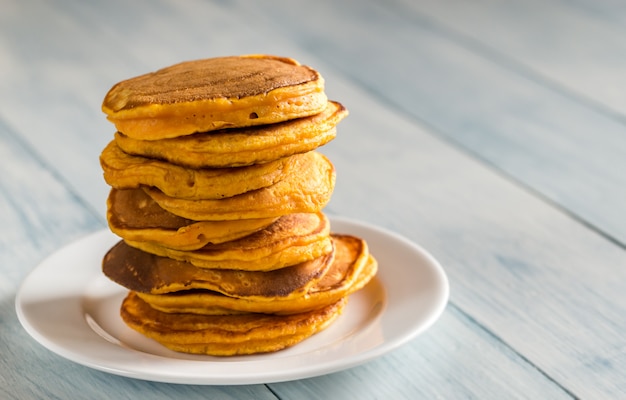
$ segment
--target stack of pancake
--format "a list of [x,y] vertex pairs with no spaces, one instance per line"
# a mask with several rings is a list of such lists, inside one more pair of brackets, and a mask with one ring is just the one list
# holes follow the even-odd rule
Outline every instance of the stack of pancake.
[[103,101],[103,110],[118,131],[99,157],[106,181],[112,188],[107,202],[109,227],[121,239],[103,258],[103,273],[130,291],[121,306],[121,317],[132,328],[171,349],[183,352],[223,356],[276,351],[297,343],[330,325],[343,310],[348,295],[362,288],[375,274],[378,266],[362,238],[332,232],[328,218],[321,212],[333,193],[336,173],[331,162],[315,149],[336,137],[336,124],[348,114],[340,103],[328,101],[320,73],[289,58],[250,54],[185,62],[113,85]]

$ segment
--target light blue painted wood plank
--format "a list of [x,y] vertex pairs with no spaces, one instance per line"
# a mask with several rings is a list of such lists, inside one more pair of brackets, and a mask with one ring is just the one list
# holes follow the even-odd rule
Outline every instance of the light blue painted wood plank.
[[561,0],[561,2],[566,3],[567,6],[576,7],[581,11],[591,17],[595,17],[604,21],[607,23],[612,23],[626,27],[626,5],[620,0],[599,0],[595,1],[583,0]]
[[585,1],[571,2],[558,0],[542,1],[534,0],[521,2],[484,0],[470,1],[451,1],[441,2],[428,0],[412,1],[399,0],[398,3],[411,10],[412,14],[426,16],[444,25],[449,31],[461,34],[468,42],[473,41],[483,50],[512,63],[518,64],[519,68],[545,82],[554,85],[583,100],[626,118],[626,96],[620,88],[626,84],[626,77],[622,70],[626,57],[626,17],[626,9],[622,3]]
[[65,178],[75,191],[80,192],[103,217],[105,204],[101,200],[107,193],[98,164],[93,164],[103,147],[114,133],[104,120],[100,111],[101,94],[106,92],[110,74],[115,72],[124,61],[112,56],[105,65],[96,55],[99,47],[112,48],[112,44],[90,40],[89,30],[82,31],[74,21],[55,11],[55,5],[33,1],[23,2],[5,2],[8,12],[0,12],[0,57],[2,65],[0,69],[0,115],[34,150],[48,165],[60,171],[67,171]]
[[[286,22],[280,26],[286,32],[298,29],[300,34],[295,37],[304,48],[312,51],[392,105],[428,125],[441,135],[462,146],[487,162],[621,242],[626,244],[626,223],[622,217],[626,188],[625,162],[626,146],[625,128],[622,123],[536,81],[493,61],[445,35],[445,31],[405,9],[394,9],[375,4],[364,4],[357,8],[340,5],[321,4],[309,7],[310,19],[291,24],[297,17],[297,7],[295,3],[293,8],[281,8],[279,18]],[[314,21],[327,20],[327,29],[320,30]]]
[[0,283],[3,292],[14,291],[16,286],[35,265],[38,261],[61,245],[93,231],[104,227],[104,221],[100,219],[83,204],[78,195],[67,190],[62,181],[49,170],[47,165],[34,158],[32,153],[7,126],[0,121],[0,170],[2,174],[0,182],[0,263],[3,271]]
[[[477,327],[475,323],[454,308],[449,308],[440,321],[425,334],[392,354],[348,371],[311,379],[269,385],[280,398],[299,399],[415,399],[457,399],[461,398],[492,399],[572,399],[571,395],[548,379],[539,371],[501,343],[494,343],[494,338]],[[477,364],[482,364],[482,368],[477,368]]]

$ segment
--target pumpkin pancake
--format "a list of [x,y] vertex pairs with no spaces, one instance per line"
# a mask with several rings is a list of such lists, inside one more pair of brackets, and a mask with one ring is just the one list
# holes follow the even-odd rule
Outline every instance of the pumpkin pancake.
[[108,251],[103,259],[102,266],[103,273],[113,281],[133,291],[152,294],[160,294],[192,289],[205,289],[232,297],[247,299],[252,301],[256,299],[289,298],[295,297],[305,292],[323,278],[333,263],[334,251],[315,259],[292,266],[267,272],[228,270],[224,269],[216,270],[195,267],[187,262],[175,260],[150,254],[129,246],[121,240]]
[[158,187],[163,193],[169,196],[194,200],[203,199],[219,199],[233,196],[274,184],[285,177],[296,163],[296,159],[303,155],[296,155],[279,159],[265,163],[235,168],[208,168],[194,169],[182,167],[160,160],[126,154],[112,140],[101,154],[100,161],[104,174],[105,181],[111,186],[118,189],[138,188],[143,185]]
[[161,312],[152,308],[134,293],[130,292],[123,302],[120,311],[122,318],[129,327],[175,351],[216,356],[226,356],[261,353],[277,351],[296,344],[329,326],[342,312],[347,301],[345,298],[320,310],[282,316],[265,314],[251,314],[216,316],[178,313],[174,314]]
[[107,219],[110,230],[125,240],[150,242],[162,246],[180,250],[196,250],[210,243],[221,243],[239,239],[267,227],[276,221],[279,217],[223,221],[195,221],[176,216],[163,209],[155,202],[142,189],[112,189],[107,200]]
[[170,139],[149,141],[134,139],[123,133],[115,133],[115,141],[125,153],[145,157],[165,160],[171,163],[192,168],[214,168],[242,166],[267,162],[295,154],[311,151],[331,141],[336,135],[336,126],[349,112],[338,102],[329,102],[323,112],[312,116],[275,124],[242,129],[230,129],[201,133]]
[[227,198],[216,200],[189,200],[170,197],[154,187],[143,187],[147,194],[163,208],[175,215],[194,220],[224,220],[247,219],[275,217],[291,213],[310,213],[319,211],[326,205],[330,198],[334,189],[335,179],[335,172],[333,164],[322,154],[312,150],[296,160],[296,164],[285,178],[273,185],[264,188]]
[[335,246],[335,257],[332,265],[324,277],[304,292],[298,292],[290,296],[258,298],[237,298],[208,290],[186,290],[162,294],[136,293],[140,297],[154,308],[164,312],[176,313],[180,312],[213,315],[221,315],[247,313],[268,313],[281,315],[308,311],[324,307],[363,288],[374,276],[377,271],[377,262],[368,252],[366,243],[358,238],[345,235],[333,235]]
[[102,109],[118,130],[130,137],[145,140],[163,139],[218,129],[270,124],[319,113],[324,109],[327,99],[324,90],[324,80],[318,72],[292,59],[267,55],[246,55],[214,58],[183,62],[157,71],[119,82],[111,88],[104,98]]
[[237,240],[216,244],[208,244],[200,249],[193,251],[181,251],[160,246],[147,242],[125,241],[129,245],[149,253],[182,261],[187,261],[197,267],[215,269],[232,269],[250,271],[269,271],[286,267],[308,261],[332,252],[333,244],[330,235],[330,222],[322,212],[316,213],[299,213],[285,215],[266,228]]

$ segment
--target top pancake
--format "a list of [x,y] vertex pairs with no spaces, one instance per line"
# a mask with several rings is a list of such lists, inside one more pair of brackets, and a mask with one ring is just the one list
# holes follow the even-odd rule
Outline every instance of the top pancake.
[[249,126],[274,123],[311,115],[321,112],[326,106],[327,98],[324,92],[324,80],[318,72],[290,58],[261,55],[236,56],[213,58],[183,62],[157,71],[119,82],[110,89],[103,102],[102,109],[120,132],[132,138],[150,140],[169,138],[218,129]]

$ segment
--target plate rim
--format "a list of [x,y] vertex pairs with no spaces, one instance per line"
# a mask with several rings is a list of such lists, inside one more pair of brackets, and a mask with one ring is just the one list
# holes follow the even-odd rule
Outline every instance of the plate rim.
[[[19,322],[29,335],[41,345],[61,357],[87,367],[119,376],[158,382],[182,384],[211,385],[231,385],[272,383],[302,379],[329,374],[355,367],[393,351],[409,342],[431,327],[439,318],[447,306],[450,294],[449,280],[442,265],[423,247],[400,234],[386,228],[367,222],[342,216],[328,215],[332,225],[342,225],[347,227],[338,229],[342,233],[360,235],[353,230],[365,230],[372,235],[377,234],[416,252],[426,261],[426,266],[438,282],[436,304],[429,309],[428,315],[422,318],[415,329],[404,333],[391,342],[385,340],[380,344],[342,360],[328,359],[308,366],[276,373],[268,368],[243,376],[186,376],[146,370],[140,371],[136,368],[99,364],[91,357],[86,357],[59,344],[33,326],[23,307],[25,293],[37,273],[62,254],[90,241],[96,240],[100,235],[104,238],[112,237],[114,241],[120,239],[106,228],[92,232],[61,247],[46,257],[29,272],[19,286],[15,299],[15,308]],[[130,354],[141,355],[149,359],[163,359],[163,356],[147,353],[132,348],[116,345],[123,348]],[[206,363],[211,361],[167,358],[167,362],[189,366],[193,363]],[[264,354],[252,356],[259,359],[252,361],[236,361],[251,364],[262,363]],[[390,289],[384,286],[385,292]],[[95,272],[89,275],[95,277]]]

